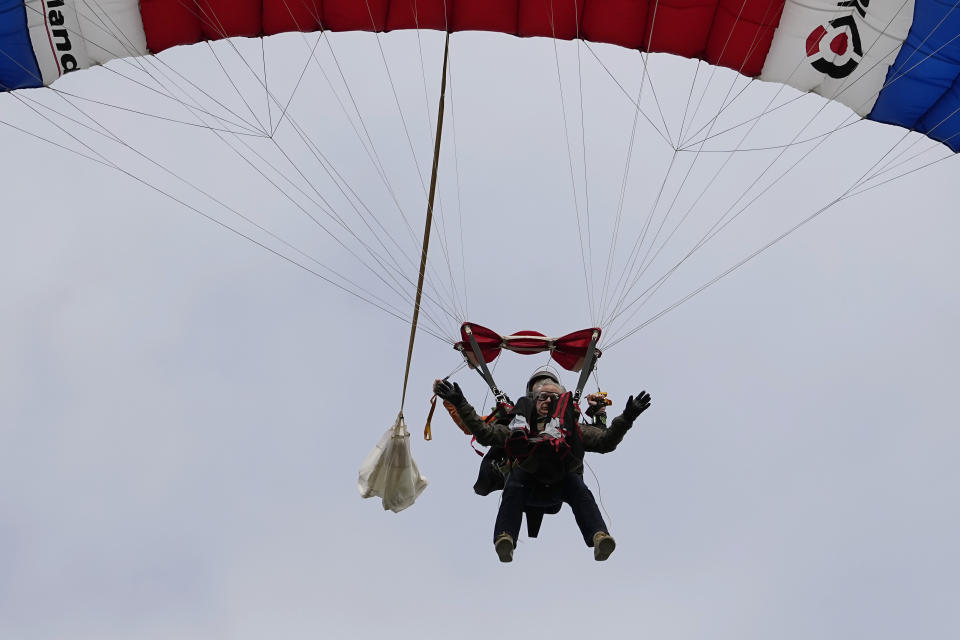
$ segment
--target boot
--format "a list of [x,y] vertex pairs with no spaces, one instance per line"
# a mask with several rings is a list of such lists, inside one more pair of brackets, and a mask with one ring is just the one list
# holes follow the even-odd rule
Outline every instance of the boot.
[[510,534],[503,532],[497,536],[494,543],[496,552],[500,561],[506,563],[512,561],[512,556],[515,545],[514,539]]
[[594,555],[596,561],[605,561],[613,552],[616,545],[613,537],[606,532],[600,531],[595,534],[593,539]]

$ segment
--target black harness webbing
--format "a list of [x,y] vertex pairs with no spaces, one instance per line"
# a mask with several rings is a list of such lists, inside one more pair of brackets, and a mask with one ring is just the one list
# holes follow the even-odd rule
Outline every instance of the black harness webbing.
[[573,396],[573,402],[577,403],[580,398],[587,381],[595,366],[598,352],[596,348],[596,343],[599,336],[597,331],[593,331],[587,351],[585,361],[581,369],[581,373]]
[[[469,340],[471,348],[477,364],[475,367],[490,389],[498,403],[510,403],[509,397],[498,388],[487,366],[482,353],[469,325],[465,325],[464,330]],[[464,354],[465,359],[467,354]]]

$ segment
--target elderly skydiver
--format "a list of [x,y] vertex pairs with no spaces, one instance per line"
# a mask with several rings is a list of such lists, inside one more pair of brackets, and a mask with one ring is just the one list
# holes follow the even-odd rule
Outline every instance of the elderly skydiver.
[[555,491],[559,500],[570,505],[587,547],[593,547],[596,561],[606,560],[615,548],[615,541],[608,531],[595,500],[582,478],[584,451],[606,453],[614,450],[638,416],[650,406],[650,395],[644,391],[635,397],[630,397],[622,414],[614,419],[609,428],[579,423],[579,410],[572,401],[572,394],[565,391],[553,375],[534,375],[528,386],[528,402],[520,401],[509,422],[485,423],[466,400],[458,384],[442,380],[435,381],[434,390],[444,400],[453,404],[463,422],[482,446],[503,446],[511,463],[495,525],[494,542],[496,552],[501,562],[510,562],[518,537],[524,509],[532,493],[546,489]]
[[[603,394],[588,394],[586,398],[589,406],[583,414],[592,421],[580,423],[581,429],[586,428],[588,432],[588,450],[605,453],[613,450],[620,442],[625,432],[621,431],[608,436],[596,433],[596,429],[607,429],[606,407],[608,402]],[[494,491],[503,489],[505,480],[502,470],[508,463],[503,446],[494,446],[490,447],[482,459],[477,479],[473,487],[478,495],[485,496]],[[505,405],[498,406],[491,415],[484,419],[485,422],[497,421],[508,425],[516,411],[524,412],[524,403],[533,404],[533,389],[539,383],[549,381],[560,385],[559,377],[551,369],[541,368],[534,372],[528,380],[525,389],[525,394],[516,407]],[[445,405],[452,414],[456,412],[455,407],[447,401]],[[460,419],[458,414],[454,420]]]

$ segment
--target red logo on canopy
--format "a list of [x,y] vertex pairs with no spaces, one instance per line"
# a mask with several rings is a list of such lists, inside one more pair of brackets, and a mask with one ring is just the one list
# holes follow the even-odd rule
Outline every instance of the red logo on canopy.
[[848,38],[846,33],[841,33],[832,40],[830,44],[830,48],[836,55],[842,55],[846,53],[848,45]]
[[813,56],[820,51],[820,44],[823,38],[827,35],[827,29],[821,25],[811,32],[806,41],[806,53],[808,57]]
[[817,26],[806,39],[806,53],[812,68],[836,79],[848,77],[860,63],[863,53],[862,46],[857,23],[852,15],[847,15],[832,20],[825,24]]

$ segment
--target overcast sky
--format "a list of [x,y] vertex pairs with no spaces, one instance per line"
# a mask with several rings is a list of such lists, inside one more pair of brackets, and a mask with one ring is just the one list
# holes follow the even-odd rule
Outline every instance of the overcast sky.
[[[956,158],[951,158],[836,205],[715,284],[603,353],[597,379],[619,410],[629,395],[647,389],[654,402],[614,454],[588,456],[587,481],[602,504],[618,549],[607,563],[594,563],[567,508],[546,520],[538,540],[521,539],[512,565],[500,565],[490,544],[498,499],[471,493],[479,459],[445,415],[435,417],[432,443],[421,438],[431,383],[461,363],[450,344],[420,333],[405,408],[415,459],[431,483],[412,508],[396,515],[357,495],[357,468],[398,413],[409,326],[396,318],[208,219],[207,214],[321,274],[330,274],[159,168],[168,168],[409,315],[411,305],[385,287],[386,270],[361,266],[302,213],[319,210],[302,193],[287,199],[211,131],[83,102],[81,112],[48,89],[0,96],[0,120],[77,150],[85,140],[135,178],[0,124],[4,230],[0,242],[0,637],[23,639],[403,638],[613,634],[666,639],[949,638],[959,633],[960,431],[955,413],[960,319]],[[635,108],[589,51],[572,45],[481,34],[455,34],[440,189],[451,266],[437,235],[430,251],[436,282],[455,282],[459,302],[427,307],[447,336],[464,317],[504,333],[527,328],[558,336],[599,322],[583,274],[599,292],[612,236],[619,235],[613,274],[622,273],[674,153],[641,117],[619,232],[614,230]],[[442,36],[336,34],[316,49],[328,73],[334,51],[395,193],[389,193],[319,70],[312,64],[275,139],[250,142],[299,155],[306,177],[354,229],[367,228],[294,137],[291,122],[301,125],[384,225],[380,240],[406,247],[405,278],[411,278],[426,199],[410,157],[412,144],[423,170],[429,165]],[[603,329],[622,336],[831,202],[903,136],[900,129],[863,122],[838,132],[683,266],[629,322]],[[780,151],[741,151],[663,252],[663,265],[672,266],[744,190]],[[247,111],[203,45],[161,55],[164,64],[198,81],[246,122],[276,124],[279,111],[236,70]],[[112,72],[133,69],[121,61],[63,79],[56,88],[184,121],[195,117]],[[652,62],[651,79],[675,139],[694,77],[705,83],[707,68],[663,57]],[[292,36],[270,40],[265,50],[272,92],[285,104],[306,60],[304,39]],[[766,120],[740,148],[785,145],[825,101],[807,95],[786,133]],[[630,96],[640,90],[642,61],[636,52],[594,48]],[[542,358],[506,354],[495,371],[499,384],[515,396]],[[677,220],[727,156],[703,153],[670,219]],[[478,408],[491,402],[479,377],[465,369],[454,375]],[[90,114],[157,165],[77,124]],[[759,113],[778,89],[754,83],[737,105]],[[825,118],[799,140],[833,127],[851,112],[827,105]],[[383,45],[410,136],[405,135],[377,44]],[[255,69],[264,63],[258,42],[237,44]],[[728,75],[720,74],[703,105],[725,99]],[[670,174],[674,191],[694,154],[683,153]],[[923,140],[905,155],[929,148],[918,164],[947,154]],[[36,104],[56,105],[75,122],[51,115]],[[718,150],[741,144],[733,137],[713,141]],[[784,169],[814,144],[783,157]],[[644,109],[658,113],[645,88]]]

